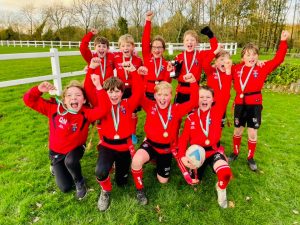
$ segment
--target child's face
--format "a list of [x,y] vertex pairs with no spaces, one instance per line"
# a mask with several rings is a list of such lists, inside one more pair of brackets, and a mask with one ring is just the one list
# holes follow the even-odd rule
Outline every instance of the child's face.
[[158,40],[154,41],[153,42],[151,48],[151,53],[153,54],[154,58],[160,58],[162,55],[164,51],[163,44],[162,45],[161,41],[156,41]]
[[185,50],[189,52],[194,51],[195,48],[197,44],[197,42],[196,38],[191,35],[188,34],[184,39],[183,43],[185,48]]
[[68,88],[65,94],[65,96],[63,100],[64,105],[66,106],[68,110],[76,111],[77,112],[82,108],[83,104],[85,104],[86,101],[83,94],[82,90],[77,87],[71,87],[69,88]]
[[158,91],[154,94],[154,98],[156,99],[156,102],[159,107],[159,108],[164,109],[168,107],[170,103],[172,96],[172,90],[169,88],[165,88],[167,89],[162,89]]
[[258,54],[254,51],[250,49],[251,50],[247,50],[244,55],[242,59],[242,60],[245,64],[246,66],[251,67],[255,65],[258,61]]
[[105,56],[107,53],[109,49],[108,48],[106,44],[102,44],[100,43],[95,46],[95,50],[99,55],[101,58],[105,57]]
[[223,72],[225,72],[225,63],[229,61],[230,59],[231,58],[227,55],[223,55],[225,56],[220,56],[220,57],[216,59],[215,64],[218,69]]
[[211,91],[203,89],[200,89],[199,94],[199,106],[200,110],[205,111],[209,110],[210,109],[213,102],[213,97]]
[[134,45],[128,42],[121,42],[120,47],[120,51],[122,52],[125,57],[131,57],[133,53],[134,49]]
[[107,90],[107,93],[112,104],[112,105],[116,105],[121,102],[122,97],[123,93],[121,90],[116,87],[115,86],[114,90]]

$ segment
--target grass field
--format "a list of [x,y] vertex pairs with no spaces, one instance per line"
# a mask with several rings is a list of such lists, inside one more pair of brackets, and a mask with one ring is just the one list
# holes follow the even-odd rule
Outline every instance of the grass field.
[[[194,187],[188,186],[183,179],[174,161],[170,182],[164,185],[158,183],[153,172],[154,166],[150,164],[145,167],[145,181],[146,192],[149,198],[149,205],[143,207],[137,204],[135,197],[135,189],[131,178],[128,186],[119,189],[113,181],[112,201],[109,210],[104,213],[98,212],[97,205],[100,189],[95,179],[94,174],[97,152],[95,148],[98,136],[94,135],[92,148],[86,152],[82,160],[83,173],[86,178],[89,191],[87,198],[79,202],[74,197],[74,192],[64,194],[59,191],[55,184],[54,179],[49,172],[49,166],[47,142],[48,137],[47,118],[24,106],[22,99],[23,94],[35,84],[30,84],[0,89],[0,204],[0,224],[130,224],[228,224],[232,225],[249,224],[300,224],[300,168],[300,116],[299,95],[264,91],[264,106],[262,124],[259,133],[256,158],[259,169],[257,173],[250,171],[246,163],[246,136],[244,135],[241,154],[237,160],[231,164],[234,177],[227,189],[228,199],[234,204],[234,208],[220,209],[217,203],[214,187],[217,177],[208,169],[202,184]],[[33,63],[26,60],[21,62],[7,61],[0,61],[0,81],[6,80],[51,74],[50,59],[41,59]],[[61,71],[66,71],[82,69],[85,64],[81,57],[65,57],[61,63]],[[231,151],[232,127],[225,127],[222,140],[228,155]],[[138,134],[140,141],[143,137],[143,128],[144,114],[142,111],[139,115]],[[65,85],[70,78],[62,80]],[[232,121],[232,116],[229,109],[229,117]],[[83,76],[75,78],[81,80]],[[15,69],[12,74],[11,68]]]

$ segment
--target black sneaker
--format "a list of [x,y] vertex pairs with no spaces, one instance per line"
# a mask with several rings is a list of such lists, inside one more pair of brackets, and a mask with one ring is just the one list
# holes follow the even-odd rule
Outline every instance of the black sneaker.
[[239,156],[233,153],[232,152],[228,158],[228,162],[231,162],[236,160],[237,158]]
[[97,205],[99,210],[102,211],[106,211],[108,208],[110,204],[110,192],[102,190],[99,198],[98,203]]
[[257,170],[257,166],[255,161],[252,157],[251,159],[248,159],[248,163],[249,167],[252,171],[256,171]]
[[148,202],[148,200],[143,189],[138,189],[140,190],[137,190],[136,196],[138,201],[141,205],[146,205]]
[[83,178],[80,182],[76,182],[75,184],[76,188],[76,197],[78,200],[82,200],[86,195],[87,194],[87,190],[84,179]]

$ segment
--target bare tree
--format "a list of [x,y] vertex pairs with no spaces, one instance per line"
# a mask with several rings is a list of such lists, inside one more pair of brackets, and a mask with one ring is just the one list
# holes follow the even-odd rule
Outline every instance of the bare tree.
[[35,21],[35,13],[36,9],[33,3],[29,3],[25,5],[21,8],[21,10],[22,14],[26,17],[25,18],[29,23],[30,28],[29,29],[30,36],[32,37],[33,33],[33,28]]
[[58,32],[59,32],[61,28],[65,25],[65,21],[68,16],[69,12],[68,8],[65,6],[64,6],[62,2],[56,2],[56,3],[49,7],[45,9],[45,14],[47,14]]

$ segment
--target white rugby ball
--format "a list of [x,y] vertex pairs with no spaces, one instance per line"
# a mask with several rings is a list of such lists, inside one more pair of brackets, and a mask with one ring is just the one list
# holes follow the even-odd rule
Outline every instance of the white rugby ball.
[[189,146],[189,147],[186,152],[186,156],[193,165],[198,168],[204,163],[205,159],[205,149],[203,147],[194,144],[194,145]]

